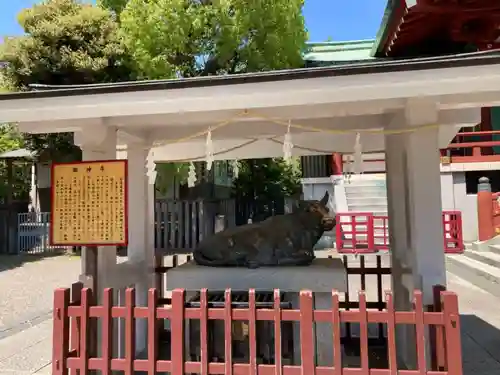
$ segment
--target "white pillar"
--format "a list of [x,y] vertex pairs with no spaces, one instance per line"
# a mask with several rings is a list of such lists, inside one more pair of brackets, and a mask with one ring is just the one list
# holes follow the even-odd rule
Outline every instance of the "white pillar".
[[[408,102],[406,110],[395,116],[392,128],[425,127],[421,130],[386,136],[386,159],[388,206],[393,274],[393,287],[396,309],[401,310],[408,310],[412,308],[411,302],[413,290],[418,289],[424,293],[424,304],[429,305],[433,303],[433,286],[439,284],[446,285],[446,272],[443,239],[442,211],[440,177],[440,156],[438,144],[439,129],[428,125],[436,125],[438,112],[434,103],[417,100]],[[410,363],[414,362],[414,332],[400,329],[398,333],[398,349],[405,362]]]
[[[116,159],[116,149],[117,143],[116,128],[112,127],[103,127],[99,126],[90,128],[80,132],[75,133],[74,142],[82,148],[82,161],[105,160],[112,160]],[[96,294],[99,301],[102,294],[102,289],[106,287],[105,282],[107,275],[116,264],[116,246],[100,246],[97,252],[97,266],[98,282]],[[84,247],[82,250],[82,274],[86,276],[88,270],[85,269],[87,252]]]
[[[74,143],[82,148],[82,161],[107,160],[112,160],[116,159],[117,134],[116,128],[112,127],[97,126],[95,127],[90,127],[84,131],[76,132],[74,136]],[[97,280],[92,280],[96,290],[93,291],[98,303],[102,304],[102,293],[104,288],[108,287],[108,275],[111,274],[116,266],[116,246],[99,246],[97,249],[97,268],[96,272]],[[82,257],[81,261],[82,267],[82,280],[86,281],[87,277],[93,274],[93,270],[86,267],[94,267],[93,262],[88,259],[91,255],[85,246],[82,250]],[[99,321],[97,327],[97,354],[99,354],[101,349],[100,345],[101,337],[101,326]],[[116,349],[118,342],[118,335],[115,335],[114,346]]]
[[[436,126],[408,134],[407,139],[407,163],[410,205],[410,229],[409,244],[411,249],[414,285],[424,293],[424,304],[429,305],[433,303],[433,285],[446,285],[446,271],[443,236],[440,167],[439,136],[439,130]],[[415,102],[408,105],[405,118],[409,126],[437,125],[438,112],[434,103],[427,103]]]
[[[154,243],[154,234],[153,230],[154,222],[154,180],[152,185],[148,176],[148,162],[149,146],[142,143],[136,143],[127,145],[128,172],[129,188],[129,234],[128,257],[130,263],[141,263],[145,269],[143,281],[135,285],[136,291],[136,304],[139,306],[147,306],[147,292],[149,288],[153,287]],[[142,351],[146,348],[147,340],[147,322],[144,318],[136,321],[136,347],[138,352]]]

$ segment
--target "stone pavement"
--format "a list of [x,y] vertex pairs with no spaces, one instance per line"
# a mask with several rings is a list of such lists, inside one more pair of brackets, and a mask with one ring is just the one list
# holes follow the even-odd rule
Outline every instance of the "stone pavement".
[[0,375],[51,374],[50,363],[51,359],[52,325],[51,314],[53,299],[53,290],[58,287],[70,286],[77,279],[80,272],[80,259],[76,257],[70,257],[65,255],[48,257],[39,257],[32,255],[26,256],[0,256]]
[[500,374],[500,308],[500,299],[486,292],[448,272],[448,289],[458,294],[461,317],[462,343],[462,351],[464,375],[479,375]]
[[[77,279],[80,269],[79,259],[66,256],[44,258],[34,262],[26,262],[17,267],[9,268],[0,256],[0,375],[51,375],[52,323],[50,310],[51,310],[53,291],[56,287],[68,286]],[[479,375],[500,374],[500,320],[499,299],[448,272],[448,288],[459,294],[461,317],[464,375]]]

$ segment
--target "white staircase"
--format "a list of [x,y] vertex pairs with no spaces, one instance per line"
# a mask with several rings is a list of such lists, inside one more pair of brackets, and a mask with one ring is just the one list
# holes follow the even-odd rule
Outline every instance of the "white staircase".
[[[336,208],[338,213],[360,212],[361,213],[371,213],[378,216],[387,216],[387,210],[386,178],[385,174],[364,174],[362,175],[354,175],[342,178],[338,177],[334,178]],[[341,225],[344,240],[343,245],[344,249],[351,249],[354,247],[351,220],[348,216],[341,219]],[[374,227],[375,245],[380,246],[384,245],[384,238],[388,233],[387,222],[381,219],[374,219]],[[367,218],[357,217],[357,230],[363,231],[367,228],[361,223]],[[356,241],[367,242],[367,237],[363,234],[356,234]],[[356,248],[362,249],[364,245],[356,244]]]
[[385,174],[366,174],[364,175],[354,175],[349,178],[344,179],[345,199],[346,197],[347,208],[348,212],[365,212],[372,213],[376,215],[387,215],[387,204],[386,181]]
[[447,255],[447,270],[457,276],[495,296],[500,297],[500,244],[492,244],[488,246],[487,251],[479,251],[471,249],[466,249],[464,253],[459,255]]

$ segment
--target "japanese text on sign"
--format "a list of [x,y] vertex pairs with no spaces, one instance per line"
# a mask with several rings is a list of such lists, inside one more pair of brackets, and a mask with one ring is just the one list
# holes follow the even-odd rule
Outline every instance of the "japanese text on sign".
[[51,244],[61,246],[126,245],[127,241],[127,165],[125,160],[56,164],[52,168],[52,203]]

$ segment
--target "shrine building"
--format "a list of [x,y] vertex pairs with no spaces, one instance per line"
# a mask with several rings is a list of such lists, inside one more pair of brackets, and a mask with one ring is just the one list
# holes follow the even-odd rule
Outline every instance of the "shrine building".
[[[53,374],[123,371],[127,374],[141,373],[262,374],[397,374],[462,375],[458,296],[446,290],[446,251],[460,250],[459,213],[445,210],[441,188],[444,165],[453,177],[455,161],[466,166],[469,148],[474,158],[484,155],[470,142],[454,141],[465,134],[459,132],[485,122],[486,109],[500,106],[500,54],[497,50],[499,6],[490,1],[463,2],[389,1],[376,41],[345,43],[351,54],[340,60],[306,57],[307,62],[318,67],[223,76],[89,85],[46,87],[41,91],[0,94],[0,116],[4,121],[17,123],[21,132],[36,133],[72,132],[83,153],[82,166],[99,165],[90,185],[90,199],[82,193],[75,204],[86,209],[71,211],[80,224],[86,211],[93,226],[100,209],[113,213],[113,220],[122,223],[112,229],[121,233],[113,244],[95,241],[88,233],[112,234],[101,224],[72,235],[72,243],[83,241],[82,276],[72,289],[55,290],[54,311]],[[234,160],[271,157],[326,157],[340,184],[334,184],[338,238],[350,238],[356,252],[373,245],[375,212],[365,212],[366,221],[359,223],[354,210],[338,211],[340,186],[370,178],[363,154],[375,156],[379,171],[388,173],[382,184],[387,200],[384,231],[389,264],[376,255],[371,263],[364,258],[340,257],[317,259],[308,267],[217,268],[201,266],[192,261],[167,263],[155,250],[155,162]],[[86,175],[72,165],[67,174],[60,174],[59,195],[70,185],[82,192]],[[100,207],[92,207],[94,190],[118,197],[115,209],[103,201]],[[118,264],[115,244],[128,246],[128,259]],[[495,141],[487,141],[484,156],[495,157]],[[56,215],[66,215],[70,205],[62,200]],[[383,276],[388,274],[391,291],[384,296]],[[193,229],[193,220],[167,222]],[[108,162],[122,165],[112,174],[108,174]],[[363,237],[344,237],[359,231]],[[367,275],[374,275],[376,282],[367,282]],[[60,235],[59,242],[71,241]]]

